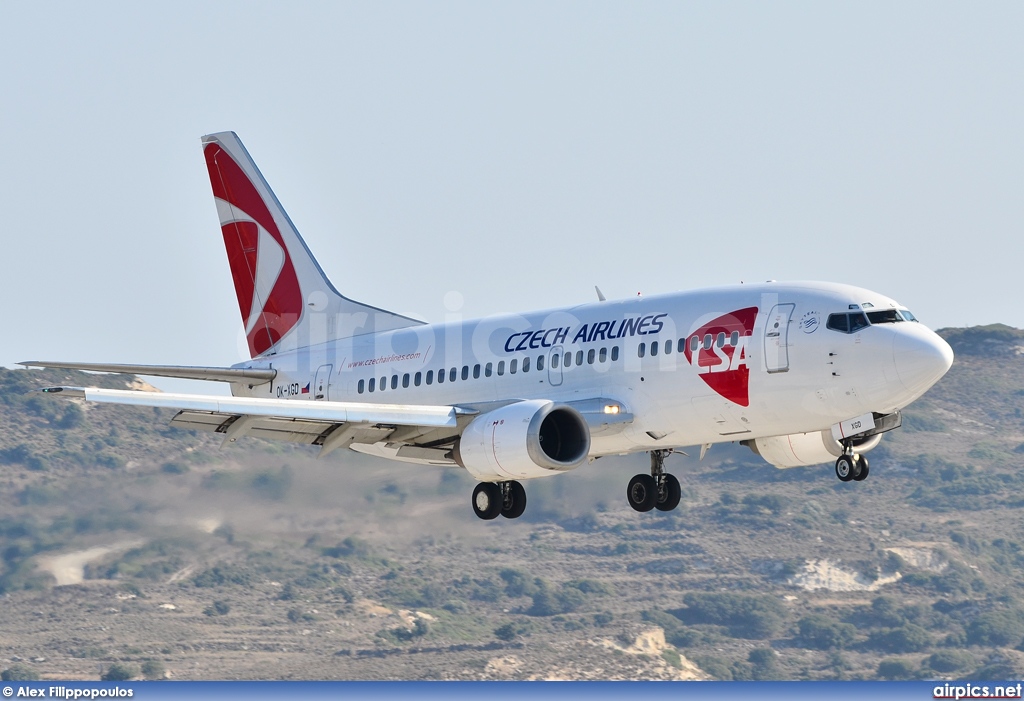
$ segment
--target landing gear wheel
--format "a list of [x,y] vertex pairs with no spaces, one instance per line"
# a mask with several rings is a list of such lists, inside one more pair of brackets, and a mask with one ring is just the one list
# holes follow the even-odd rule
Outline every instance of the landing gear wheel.
[[869,464],[867,458],[861,454],[857,458],[857,462],[860,469],[859,473],[855,475],[853,479],[856,481],[863,481],[869,476]]
[[646,474],[638,474],[630,480],[627,491],[627,498],[630,505],[633,509],[639,512],[646,512],[651,510],[655,505],[658,498],[658,487],[654,477]]
[[497,484],[493,483],[482,482],[477,485],[473,492],[472,499],[472,505],[475,513],[480,519],[487,520],[491,520],[497,517],[501,511],[503,503],[501,487]]
[[524,513],[527,502],[526,492],[522,485],[516,481],[510,481],[503,485],[504,498],[501,510],[501,515],[509,519],[514,519],[519,517]]
[[658,492],[658,497],[654,506],[660,511],[672,511],[678,506],[681,496],[681,488],[678,480],[673,474],[664,474],[662,478],[662,483]]
[[842,455],[837,460],[835,466],[835,472],[840,481],[847,482],[854,479],[855,471],[853,455]]

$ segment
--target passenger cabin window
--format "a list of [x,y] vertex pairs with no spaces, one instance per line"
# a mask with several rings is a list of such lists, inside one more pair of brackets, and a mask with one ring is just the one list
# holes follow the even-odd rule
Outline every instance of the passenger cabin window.
[[703,346],[705,350],[710,350],[712,346],[713,342],[713,337],[709,334],[705,334],[703,341]]
[[408,388],[409,386],[410,381],[410,377],[409,373],[405,373],[403,376],[402,380],[402,384],[403,388]]
[[716,346],[721,349],[725,344],[725,339],[726,337],[724,332],[717,333],[716,342]]
[[445,382],[446,374],[446,373],[445,369],[442,369],[438,371],[437,377],[437,381],[439,384]]
[[739,331],[733,331],[730,336],[730,345],[734,347],[738,346],[739,336]]
[[619,348],[616,346],[612,348],[611,353],[611,359],[613,362],[618,360],[619,354]]
[[607,352],[607,348],[601,348],[599,352],[599,362],[603,363],[607,361],[608,354]]
[[651,344],[650,353],[652,357],[658,355],[659,345],[658,341],[653,341]]
[[416,372],[414,378],[414,385],[418,387],[419,386],[421,385],[422,377],[422,373],[420,372]]
[[664,354],[671,354],[672,352],[673,342],[670,338],[669,340],[665,341],[664,348]]
[[497,376],[503,376],[505,371],[505,360],[500,360],[497,365]]
[[593,364],[595,360],[595,349],[591,348],[588,352],[588,364]]
[[517,370],[517,366],[518,360],[513,358],[509,363],[509,374],[516,374]]
[[433,384],[434,372],[433,370],[428,370],[426,374],[426,383],[427,385],[431,385]]
[[463,381],[468,380],[469,376],[469,366],[463,366],[462,369],[461,374],[461,378]]
[[693,336],[690,340],[690,347],[691,353],[697,351],[701,342],[697,336]]
[[449,374],[449,381],[451,382],[455,382],[457,378],[457,369],[453,367],[453,368],[450,369]]
[[359,394],[363,394],[365,389],[365,381],[364,379],[360,379],[357,386],[357,391]]
[[530,357],[523,358],[522,367],[522,372],[530,372]]
[[563,366],[567,368],[572,366],[572,352],[565,352],[563,360]]
[[473,368],[473,378],[475,379],[479,379],[480,377],[481,367],[479,364],[475,364]]
[[542,371],[544,368],[544,356],[538,356],[536,360],[536,367],[537,371]]
[[371,393],[375,391],[375,378],[370,378],[368,381],[368,389]]
[[583,363],[583,350],[576,351],[575,362],[576,366],[581,366]]
[[381,377],[380,380],[379,386],[381,391],[385,391],[387,387],[387,377],[385,376],[386,377]]
[[638,357],[641,358],[645,357],[646,351],[646,344],[644,343],[640,343],[638,347]]
[[397,389],[398,383],[398,375],[396,374],[392,376],[391,381],[391,389]]
[[560,358],[560,354],[553,354],[551,358],[551,368],[556,370],[559,366]]
[[493,365],[490,361],[485,366],[484,371],[485,377],[492,377]]

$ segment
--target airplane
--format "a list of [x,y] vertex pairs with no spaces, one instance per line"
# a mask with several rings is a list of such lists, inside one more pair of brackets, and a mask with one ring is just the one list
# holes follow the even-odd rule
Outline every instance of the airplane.
[[739,442],[779,469],[833,463],[840,481],[862,481],[869,475],[868,451],[901,423],[901,410],[922,395],[948,371],[954,358],[950,346],[902,305],[881,294],[849,285],[824,282],[741,284],[608,302],[599,289],[597,302],[515,315],[498,315],[464,322],[432,324],[345,298],[328,279],[236,134],[226,131],[202,137],[202,145],[251,359],[228,367],[163,366],[31,361],[21,365],[229,382],[232,397],[76,387],[47,387],[42,393],[96,402],[176,409],[172,426],[221,434],[225,445],[246,435],[318,446],[320,457],[342,448],[388,459],[465,470],[478,481],[470,499],[475,515],[484,520],[521,517],[527,502],[523,481],[560,475],[604,456],[649,452],[651,469],[628,480],[627,501],[637,512],[672,511],[680,501],[680,481],[665,469],[665,457],[688,446],[700,446],[701,456],[715,443]]

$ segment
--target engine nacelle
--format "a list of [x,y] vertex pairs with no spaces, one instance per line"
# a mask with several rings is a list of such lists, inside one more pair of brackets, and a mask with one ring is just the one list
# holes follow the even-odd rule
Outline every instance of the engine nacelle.
[[[815,465],[834,461],[844,452],[841,444],[833,438],[830,429],[825,431],[779,436],[743,441],[752,451],[777,468],[788,468]],[[855,452],[864,453],[876,447],[881,439],[881,433],[852,441]]]
[[457,463],[471,473],[476,479],[487,482],[544,477],[575,469],[585,461],[590,449],[590,431],[585,419],[575,409],[546,400],[527,400],[508,405],[476,417],[467,427],[456,444],[453,456]]

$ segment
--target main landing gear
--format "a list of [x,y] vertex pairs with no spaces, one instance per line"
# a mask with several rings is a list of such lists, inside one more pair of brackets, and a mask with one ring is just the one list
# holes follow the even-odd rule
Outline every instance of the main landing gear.
[[869,473],[869,464],[866,456],[853,453],[853,449],[849,444],[844,447],[844,454],[839,457],[836,462],[835,469],[836,474],[839,480],[844,482],[855,481],[862,481],[868,477]]
[[525,490],[518,481],[504,481],[499,483],[482,482],[477,485],[473,492],[472,501],[474,512],[480,519],[491,520],[500,515],[510,519],[518,518],[524,513],[527,501]]
[[638,474],[630,480],[627,490],[627,498],[630,505],[635,511],[646,512],[655,508],[661,511],[671,511],[678,506],[681,495],[681,488],[678,479],[673,475],[664,472],[664,460],[671,450],[654,450],[650,452],[651,458],[651,475]]

